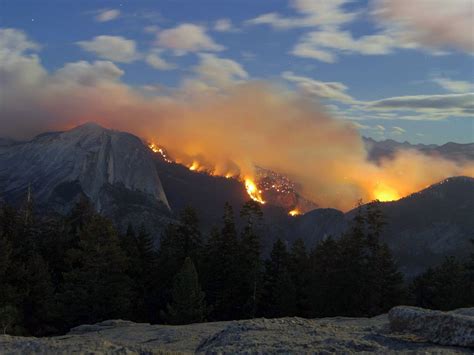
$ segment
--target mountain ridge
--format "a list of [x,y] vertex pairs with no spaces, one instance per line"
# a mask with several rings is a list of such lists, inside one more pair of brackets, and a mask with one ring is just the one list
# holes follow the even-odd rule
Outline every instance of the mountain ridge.
[[[68,212],[82,194],[90,198],[97,210],[113,220],[122,231],[131,223],[137,228],[142,225],[149,230],[157,242],[163,230],[169,222],[176,221],[177,213],[189,204],[197,210],[203,230],[207,232],[214,226],[220,224],[224,203],[229,202],[236,212],[249,198],[242,183],[237,180],[195,172],[182,165],[165,161],[159,154],[154,154],[140,138],[128,133],[107,129],[92,122],[64,132],[50,132],[39,135],[29,141],[0,146],[0,195],[8,202],[20,204],[30,186],[38,206],[62,213]],[[393,251],[405,274],[412,275],[438,263],[448,254],[463,257],[466,253],[474,226],[469,217],[469,209],[474,210],[474,179],[469,177],[452,177],[397,201],[380,203],[382,211],[387,217],[389,223],[383,238]],[[350,226],[354,211],[344,212],[328,208],[319,208],[297,217],[288,216],[288,211],[281,207],[266,204],[262,206],[264,213],[264,249],[267,254],[277,237],[291,244],[298,238],[303,238],[308,248],[312,248],[319,242],[330,236],[337,238]],[[418,216],[418,211],[424,211],[423,216]]]

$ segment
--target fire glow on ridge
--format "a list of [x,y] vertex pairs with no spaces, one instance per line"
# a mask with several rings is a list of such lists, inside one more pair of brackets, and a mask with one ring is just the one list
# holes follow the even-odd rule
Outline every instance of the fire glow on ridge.
[[401,198],[400,194],[394,189],[386,185],[382,184],[378,184],[375,190],[374,191],[374,199],[384,202],[395,201]]
[[254,181],[249,178],[245,178],[245,185],[247,192],[251,199],[259,203],[264,204],[265,204],[265,201],[263,200],[262,195],[261,196],[262,191],[258,189],[257,185],[254,182]]
[[[244,181],[245,187],[248,194],[251,199],[261,204],[266,204],[262,196],[262,191],[258,189],[257,185],[251,178],[247,177]],[[148,146],[154,153],[161,155],[163,159],[167,162],[172,162],[165,153],[163,149],[154,143],[149,143]],[[193,161],[193,163],[188,166],[189,170],[194,171],[201,171],[201,166],[197,161]],[[235,175],[228,173],[224,175],[226,178],[230,178]],[[211,175],[215,175],[211,172],[207,172]]]

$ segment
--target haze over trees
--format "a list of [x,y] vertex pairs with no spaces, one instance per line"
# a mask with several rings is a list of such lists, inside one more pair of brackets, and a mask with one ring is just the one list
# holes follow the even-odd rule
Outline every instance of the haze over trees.
[[125,234],[118,233],[110,221],[96,213],[87,199],[82,199],[68,215],[42,215],[35,213],[33,201],[29,199],[18,210],[7,205],[0,206],[0,331],[4,333],[40,336],[63,333],[76,325],[93,323],[108,319],[127,319],[138,322],[179,324],[260,317],[279,317],[372,316],[383,313],[395,305],[406,303],[437,309],[449,309],[472,305],[474,298],[474,255],[467,261],[448,259],[441,265],[428,271],[410,282],[404,281],[387,246],[380,241],[386,223],[375,202],[365,209],[359,208],[351,227],[344,235],[327,238],[312,250],[307,250],[301,238],[289,246],[284,240],[277,239],[269,256],[262,255],[262,212],[258,203],[249,200],[237,215],[229,204],[224,205],[222,222],[209,233],[202,233],[196,210],[187,207],[180,215],[179,222],[167,226],[158,249],[144,227],[135,230],[130,226]]

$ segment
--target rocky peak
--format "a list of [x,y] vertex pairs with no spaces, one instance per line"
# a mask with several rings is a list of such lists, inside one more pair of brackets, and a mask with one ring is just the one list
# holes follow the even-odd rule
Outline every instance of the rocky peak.
[[31,185],[33,189],[35,198],[41,203],[47,204],[58,197],[58,188],[73,184],[93,201],[98,210],[102,210],[110,187],[117,187],[149,196],[169,208],[168,202],[160,181],[151,153],[138,137],[131,134],[108,129],[94,123],[87,123],[68,131],[43,134],[36,137],[31,141],[7,147],[0,152],[0,189],[8,197],[12,199],[18,198]]

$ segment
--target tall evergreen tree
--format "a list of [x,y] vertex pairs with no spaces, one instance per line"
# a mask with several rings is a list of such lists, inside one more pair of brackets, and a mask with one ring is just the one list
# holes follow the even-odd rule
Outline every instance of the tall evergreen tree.
[[244,222],[243,230],[241,234],[240,246],[240,256],[242,281],[241,294],[240,298],[243,302],[243,316],[247,318],[252,318],[256,315],[259,289],[259,284],[261,276],[261,245],[259,233],[259,227],[263,217],[263,213],[259,203],[251,200],[243,205],[240,215]]
[[470,286],[466,279],[467,274],[466,265],[452,257],[448,257],[442,264],[435,268],[431,268],[421,275],[415,278],[411,285],[411,290],[412,296],[416,305],[421,307],[433,309],[446,310],[450,310],[469,306],[473,304],[472,298],[470,298]]
[[310,266],[310,274],[309,287],[310,300],[309,304],[310,308],[309,317],[319,317],[332,316],[341,314],[344,294],[343,293],[343,284],[344,280],[343,269],[341,263],[343,259],[341,253],[341,247],[339,242],[330,237],[318,244],[312,251],[309,258]]
[[156,304],[156,291],[159,287],[156,280],[153,275],[157,266],[157,256],[151,236],[146,231],[142,225],[137,235],[131,226],[129,226],[125,235],[121,238],[120,243],[128,258],[128,274],[131,279],[132,304],[131,305],[131,317],[134,321],[143,322],[150,322],[156,319],[153,314],[157,312]]
[[54,334],[57,330],[54,326],[54,322],[57,318],[57,310],[54,298],[54,290],[47,264],[39,254],[34,254],[27,262],[25,266],[25,278],[24,283],[23,298],[21,303],[21,307],[23,315],[23,323],[29,334],[40,336]]
[[109,221],[96,214],[81,226],[78,237],[79,241],[78,246],[70,250],[67,254],[68,271],[64,273],[64,282],[60,296],[66,326],[94,323],[103,320],[123,317],[128,314],[130,298],[130,280],[126,273],[126,257],[119,245],[117,233]]
[[191,258],[187,257],[184,262],[183,266],[179,273],[175,276],[172,291],[172,300],[170,304],[168,304],[165,319],[172,324],[184,324],[200,322],[204,320],[206,309],[204,301],[205,296],[200,287],[197,271]]
[[206,249],[207,258],[206,263],[206,294],[208,303],[213,305],[212,311],[210,317],[215,320],[227,320],[236,319],[241,316],[241,304],[239,298],[239,292],[241,276],[239,272],[239,248],[234,218],[233,210],[230,204],[226,203],[224,207],[223,224],[221,231],[213,230],[208,241]]
[[262,298],[261,307],[264,316],[269,317],[293,316],[296,312],[296,291],[291,277],[290,268],[290,256],[285,245],[280,238],[274,244],[271,254],[270,259],[265,262],[265,272],[263,278],[263,284],[264,286]]
[[304,241],[299,237],[293,244],[290,253],[290,261],[289,268],[295,289],[296,299],[296,316],[308,317],[310,308],[309,302],[310,268],[309,258]]
[[178,223],[168,225],[161,239],[155,276],[156,279],[163,289],[158,296],[157,305],[162,310],[170,301],[171,294],[170,293],[172,286],[174,276],[180,271],[186,257],[190,257],[198,271],[201,269],[202,265],[203,246],[202,237],[199,226],[199,221],[196,211],[190,207],[186,207],[180,214]]

